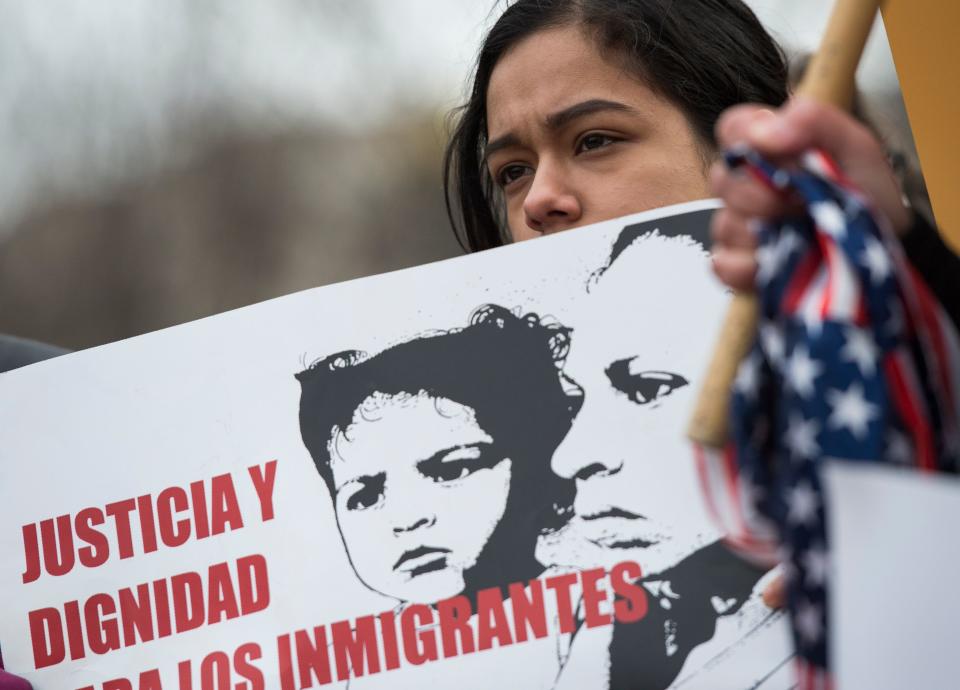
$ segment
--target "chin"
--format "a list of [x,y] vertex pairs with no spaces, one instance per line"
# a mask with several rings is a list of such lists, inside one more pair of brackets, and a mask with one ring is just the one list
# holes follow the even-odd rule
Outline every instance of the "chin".
[[461,593],[465,587],[464,579],[461,572],[448,568],[439,571],[423,574],[408,580],[404,580],[401,584],[394,583],[389,596],[411,603],[433,604],[438,601],[451,598]]
[[707,532],[679,537],[673,536],[653,545],[634,547],[596,543],[579,535],[574,539],[569,539],[570,535],[558,534],[553,539],[542,541],[537,548],[538,560],[556,565],[581,568],[603,567],[609,570],[618,564],[627,561],[639,564],[644,578],[652,577],[669,570],[694,553],[716,541],[717,535]]
[[627,560],[636,561],[641,567],[643,578],[656,578],[658,574],[664,573],[680,563],[683,559],[695,552],[686,545],[680,547],[676,544],[662,544],[650,548],[630,550],[623,553]]
[[644,578],[655,578],[659,574],[670,570],[698,551],[713,543],[717,540],[717,535],[708,534],[702,534],[673,540],[647,548],[631,550],[626,560],[633,560],[641,566]]

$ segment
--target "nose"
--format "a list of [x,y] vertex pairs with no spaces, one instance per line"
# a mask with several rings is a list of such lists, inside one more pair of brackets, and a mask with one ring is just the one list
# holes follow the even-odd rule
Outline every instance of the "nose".
[[408,524],[395,526],[392,528],[395,536],[399,536],[402,534],[415,531],[422,528],[425,529],[433,526],[436,522],[436,516],[431,516],[429,517],[422,517],[413,521]]
[[523,203],[524,218],[527,225],[533,230],[544,234],[548,234],[569,228],[579,221],[583,212],[580,200],[563,166],[541,159]]
[[602,454],[597,451],[598,445],[607,445],[599,443],[597,432],[602,426],[592,425],[583,416],[578,416],[574,421],[570,431],[556,450],[552,458],[551,466],[555,474],[567,479],[585,480],[616,475],[623,469],[624,460],[609,450]]

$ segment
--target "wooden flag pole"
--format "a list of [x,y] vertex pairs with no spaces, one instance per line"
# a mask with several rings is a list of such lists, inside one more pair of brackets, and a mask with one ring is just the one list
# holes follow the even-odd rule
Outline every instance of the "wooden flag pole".
[[[730,394],[738,366],[750,349],[757,329],[758,305],[756,296],[751,293],[738,293],[734,297],[724,322],[688,428],[688,438],[707,447],[722,448],[728,439],[728,422]],[[819,48],[812,58],[796,94],[849,109],[853,99],[856,69],[882,0],[837,0]]]

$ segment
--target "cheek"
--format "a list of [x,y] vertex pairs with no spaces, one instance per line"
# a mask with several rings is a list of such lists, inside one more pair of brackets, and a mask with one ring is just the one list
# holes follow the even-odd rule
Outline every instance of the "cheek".
[[684,387],[673,391],[658,402],[652,403],[645,408],[640,408],[638,416],[642,416],[642,422],[636,425],[637,433],[647,439],[647,445],[656,449],[657,454],[671,464],[683,464],[693,458],[690,442],[686,439],[685,432],[693,399],[694,387],[689,384]]
[[594,184],[593,198],[606,204],[609,215],[624,215],[710,196],[706,165],[702,163],[696,150],[691,151],[684,147],[656,150],[638,147],[618,161],[618,171],[598,170],[599,184]]
[[360,512],[342,512],[338,514],[338,521],[344,544],[352,562],[360,568],[367,564],[374,563],[380,560],[384,552],[375,546],[385,538],[386,526],[383,518],[374,511],[369,510]]
[[702,497],[693,448],[685,433],[695,389],[690,385],[674,392],[661,403],[660,407],[642,410],[641,414],[635,415],[636,422],[625,428],[631,428],[631,440],[634,447],[643,449],[643,453],[631,453],[625,475],[634,477],[631,481],[656,488],[654,500],[663,499],[661,518],[666,514],[695,515],[702,502]]
[[609,188],[608,193],[615,196],[614,203],[619,203],[621,215],[644,211],[702,198],[706,198],[710,196],[705,177],[679,171],[652,171],[644,170],[636,172],[633,176],[621,180],[618,186]]
[[543,234],[532,229],[526,224],[524,215],[522,209],[518,209],[515,213],[512,209],[508,214],[508,223],[510,230],[511,237],[514,242],[520,242],[537,238]]
[[493,468],[475,473],[460,485],[446,489],[445,515],[438,516],[438,523],[443,523],[446,530],[454,529],[458,536],[457,542],[465,547],[464,558],[474,559],[486,542],[504,514],[510,488],[510,461],[504,461]]

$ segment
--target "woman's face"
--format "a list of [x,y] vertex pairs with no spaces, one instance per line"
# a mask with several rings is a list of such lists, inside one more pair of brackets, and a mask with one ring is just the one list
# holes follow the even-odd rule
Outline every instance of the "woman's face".
[[355,414],[353,422],[344,433],[337,433],[330,444],[337,520],[349,558],[359,578],[373,590],[404,601],[429,603],[456,595],[464,589],[464,573],[473,566],[505,511],[511,475],[511,460],[500,455],[493,438],[477,424],[473,409],[455,402],[421,395],[377,395],[368,398]]
[[487,95],[488,144],[485,158],[490,173],[503,193],[512,239],[523,240],[640,211],[710,196],[703,149],[684,114],[619,65],[606,60],[576,26],[543,30],[518,43],[503,56],[492,72]]
[[[583,403],[570,431],[553,456],[553,470],[561,476],[576,479],[575,515],[566,534],[567,555],[576,564],[610,564],[634,559],[648,576],[665,570],[718,537],[704,508],[691,448],[683,433],[711,343],[704,340],[724,312],[728,296],[710,274],[703,248],[686,238],[645,237],[637,240],[608,269],[585,297],[577,319],[571,319],[575,332],[564,371],[584,389]],[[619,327],[621,320],[628,320],[642,329]]]

